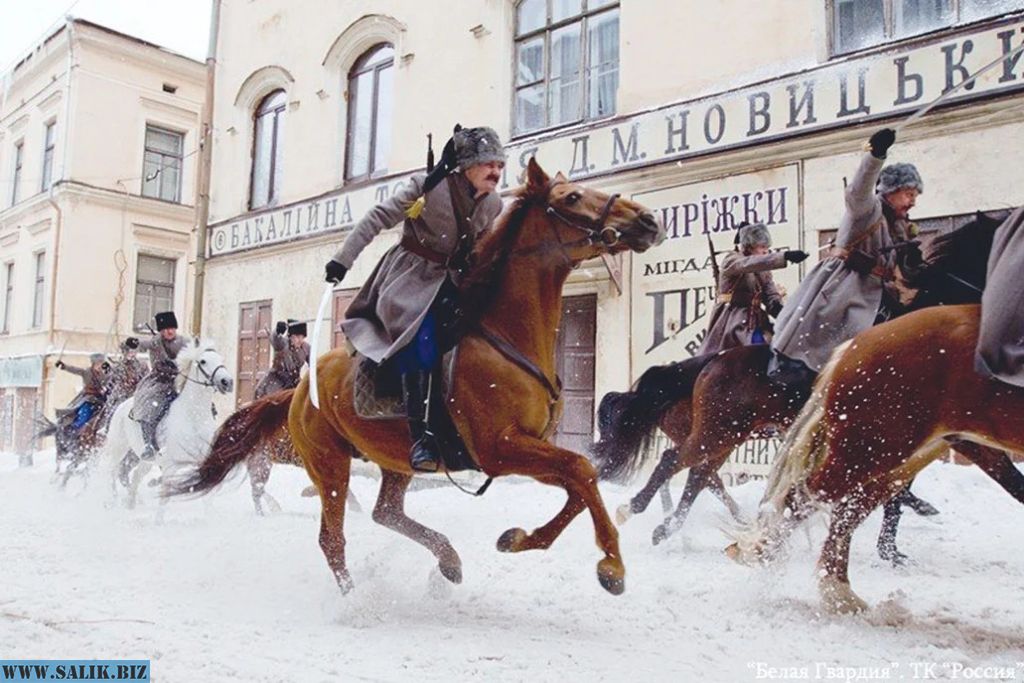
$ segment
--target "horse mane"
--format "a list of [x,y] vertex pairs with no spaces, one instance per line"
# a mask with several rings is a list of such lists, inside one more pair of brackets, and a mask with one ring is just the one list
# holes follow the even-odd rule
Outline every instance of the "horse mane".
[[515,198],[511,205],[496,218],[491,229],[481,238],[470,256],[469,267],[459,286],[460,306],[462,314],[462,325],[464,329],[472,327],[489,307],[497,292],[499,281],[506,269],[515,244],[518,239],[530,208],[544,199],[528,192],[526,188],[521,188],[515,192]]
[[962,263],[967,255],[971,255],[980,249],[987,254],[991,249],[995,231],[1006,218],[978,211],[973,219],[950,232],[936,236],[929,245],[924,258],[931,264],[949,270]]

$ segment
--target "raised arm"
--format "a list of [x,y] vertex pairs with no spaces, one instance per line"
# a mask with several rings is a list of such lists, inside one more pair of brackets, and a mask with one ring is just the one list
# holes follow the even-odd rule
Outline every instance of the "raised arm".
[[396,226],[405,219],[405,211],[421,194],[424,176],[418,175],[412,177],[402,188],[388,199],[372,208],[354,227],[342,246],[332,258],[347,269],[351,268],[356,259],[365,247],[383,230]]

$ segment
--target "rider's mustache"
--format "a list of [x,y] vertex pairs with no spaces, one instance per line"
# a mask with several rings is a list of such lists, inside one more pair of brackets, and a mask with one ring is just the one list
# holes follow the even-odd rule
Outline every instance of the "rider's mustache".
[[490,181],[496,183],[500,181],[500,175],[496,175],[492,174],[487,176],[485,180]]

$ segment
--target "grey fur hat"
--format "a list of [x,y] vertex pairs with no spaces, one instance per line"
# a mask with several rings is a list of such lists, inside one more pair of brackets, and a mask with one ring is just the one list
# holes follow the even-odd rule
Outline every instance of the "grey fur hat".
[[918,171],[914,165],[909,163],[897,163],[886,166],[880,173],[876,188],[877,194],[884,195],[905,188],[916,188],[920,194],[924,192],[923,181]]
[[104,361],[106,357],[103,353],[91,353],[89,359],[91,364],[95,364]]
[[758,246],[762,246],[771,247],[772,242],[770,233],[767,227],[762,223],[755,223],[743,225],[738,228],[735,243],[738,244],[741,250],[746,250]]
[[475,165],[497,161],[504,162],[506,157],[500,138],[492,128],[486,127],[478,127],[474,128],[464,128],[458,131],[454,135],[455,152],[458,165],[463,170]]

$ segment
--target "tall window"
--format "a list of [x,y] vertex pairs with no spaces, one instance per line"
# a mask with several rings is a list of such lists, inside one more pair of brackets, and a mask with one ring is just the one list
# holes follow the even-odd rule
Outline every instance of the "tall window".
[[989,17],[1024,9],[1024,0],[832,0],[833,44],[833,54],[842,54],[884,43],[918,35],[957,24],[975,21]]
[[378,175],[385,170],[391,147],[391,127],[393,108],[394,48],[388,44],[381,44],[368,51],[355,63],[348,76],[348,122],[346,172],[346,180],[356,180]]
[[137,331],[144,328],[158,312],[167,311],[173,308],[176,260],[140,254],[138,258],[136,288],[134,308],[134,327]]
[[149,125],[146,126],[142,192],[143,196],[161,199],[173,202],[180,202],[181,180],[183,164],[183,134]]
[[43,322],[44,301],[45,289],[45,252],[39,252],[35,254],[35,275],[33,301],[32,328],[38,328],[42,326]]
[[250,209],[275,205],[279,198],[281,177],[283,140],[281,134],[286,104],[286,93],[282,90],[278,90],[264,97],[254,115],[254,126],[253,159],[250,201]]
[[20,141],[15,144],[14,151],[14,158],[12,178],[11,205],[15,205],[18,201],[19,197],[19,192],[23,163],[23,156],[24,142]]
[[564,125],[614,114],[619,77],[619,4],[612,0],[522,0],[516,8],[514,134],[519,135],[546,128]]
[[9,262],[5,264],[4,295],[4,302],[2,324],[0,328],[0,333],[10,333],[10,323],[12,316],[14,281],[14,262]]
[[55,142],[55,122],[51,122],[45,127],[44,144],[42,167],[41,192],[46,192],[50,188],[52,181],[53,162]]

